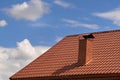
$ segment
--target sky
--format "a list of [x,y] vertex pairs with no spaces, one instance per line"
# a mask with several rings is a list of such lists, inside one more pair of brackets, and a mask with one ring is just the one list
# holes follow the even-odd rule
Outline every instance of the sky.
[[94,32],[112,30],[120,29],[120,0],[102,0],[96,1],[98,0],[0,0],[1,1],[0,6],[0,37],[1,35],[0,42],[0,80],[9,80],[10,75],[11,76],[18,71],[28,64],[36,58],[41,55],[47,50],[58,42],[64,37],[68,35],[78,34]]

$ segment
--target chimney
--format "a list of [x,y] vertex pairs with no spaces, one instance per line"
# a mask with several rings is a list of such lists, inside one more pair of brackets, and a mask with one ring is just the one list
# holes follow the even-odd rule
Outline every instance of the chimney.
[[92,35],[94,34],[90,34],[88,35],[84,35],[83,38],[85,39],[79,39],[79,50],[78,61],[79,65],[82,65],[80,66],[85,65],[88,63],[88,62],[92,60],[92,40],[90,39],[96,38]]

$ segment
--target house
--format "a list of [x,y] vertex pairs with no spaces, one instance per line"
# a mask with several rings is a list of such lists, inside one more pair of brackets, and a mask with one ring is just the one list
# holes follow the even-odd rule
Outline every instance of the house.
[[114,30],[110,31],[98,32],[82,34],[74,35],[67,36],[60,41],[46,52],[41,56],[36,59],[31,63],[15,74],[11,77],[10,76],[10,80],[120,80],[120,30]]

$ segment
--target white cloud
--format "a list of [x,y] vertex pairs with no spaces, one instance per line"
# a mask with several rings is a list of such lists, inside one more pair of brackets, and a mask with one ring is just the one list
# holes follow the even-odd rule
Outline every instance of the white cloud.
[[0,20],[0,27],[5,27],[7,24],[6,20]]
[[27,64],[43,53],[50,47],[44,46],[32,46],[29,41],[29,40],[26,39],[22,41],[17,43],[17,47],[15,48],[8,48],[0,47],[0,79],[3,80],[9,80],[9,77],[15,73],[15,72],[19,70]]
[[49,24],[45,23],[32,23],[28,25],[35,28],[47,28],[45,27],[50,28],[58,28],[58,25]]
[[114,24],[120,26],[120,8],[116,8],[116,9],[106,12],[96,13],[94,13],[94,15],[99,17],[107,19],[113,21]]
[[73,7],[74,6],[70,3],[60,0],[54,0],[54,3],[62,7],[67,8]]
[[[26,39],[21,42],[18,42],[17,45],[18,46],[17,49],[23,56],[21,57],[24,57],[27,58],[25,57],[32,58],[37,56],[38,55],[34,53],[36,53],[34,46],[33,48],[32,46],[28,40]],[[20,57],[22,56],[18,56]]]
[[44,14],[49,13],[50,10],[47,4],[44,2],[40,0],[31,0],[27,2],[23,2],[22,4],[18,4],[14,5],[10,8],[5,9],[5,11],[9,14],[14,18],[19,19],[23,19],[27,20],[34,21],[42,17]]
[[63,19],[64,22],[68,25],[74,27],[82,27],[92,29],[98,29],[99,27],[99,26],[95,24],[91,24],[81,23],[75,20],[67,19]]
[[41,23],[32,23],[34,24],[30,24],[30,26],[37,27],[53,27],[49,24]]

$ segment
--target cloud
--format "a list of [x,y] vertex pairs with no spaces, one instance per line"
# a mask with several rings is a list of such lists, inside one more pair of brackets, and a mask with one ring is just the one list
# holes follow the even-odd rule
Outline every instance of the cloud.
[[120,26],[120,8],[116,8],[116,9],[106,12],[98,13],[94,13],[93,15],[106,19],[113,21],[113,25],[114,24],[118,26]]
[[54,2],[55,4],[65,8],[69,8],[74,6],[70,3],[60,0],[54,0]]
[[0,20],[0,27],[5,27],[7,24],[6,20]]
[[45,46],[32,46],[28,39],[26,39],[22,41],[17,43],[17,47],[15,48],[8,48],[0,47],[0,79],[3,80],[9,80],[9,77],[19,70],[27,64],[33,60],[37,57],[39,56],[47,50],[48,50],[49,47]]
[[58,28],[58,25],[53,24],[41,23],[36,22],[34,23],[30,23],[29,26],[36,28]]
[[99,26],[95,24],[91,24],[81,23],[75,20],[67,19],[63,19],[64,22],[68,25],[74,27],[82,27],[92,29],[98,29],[99,27]]
[[18,19],[22,19],[32,21],[34,21],[40,18],[45,14],[50,12],[50,10],[47,4],[44,2],[40,0],[31,0],[27,2],[23,2],[22,4],[11,5],[13,6],[10,8],[5,9],[6,12],[14,18]]
[[30,26],[35,27],[52,27],[52,25],[43,23],[32,23],[34,24],[30,24]]
[[27,58],[27,57],[31,59],[34,57],[38,56],[37,55],[34,47],[32,47],[32,46],[28,40],[26,39],[21,42],[18,42],[17,45],[17,50],[23,55],[19,55],[20,59],[21,57],[25,59]]

